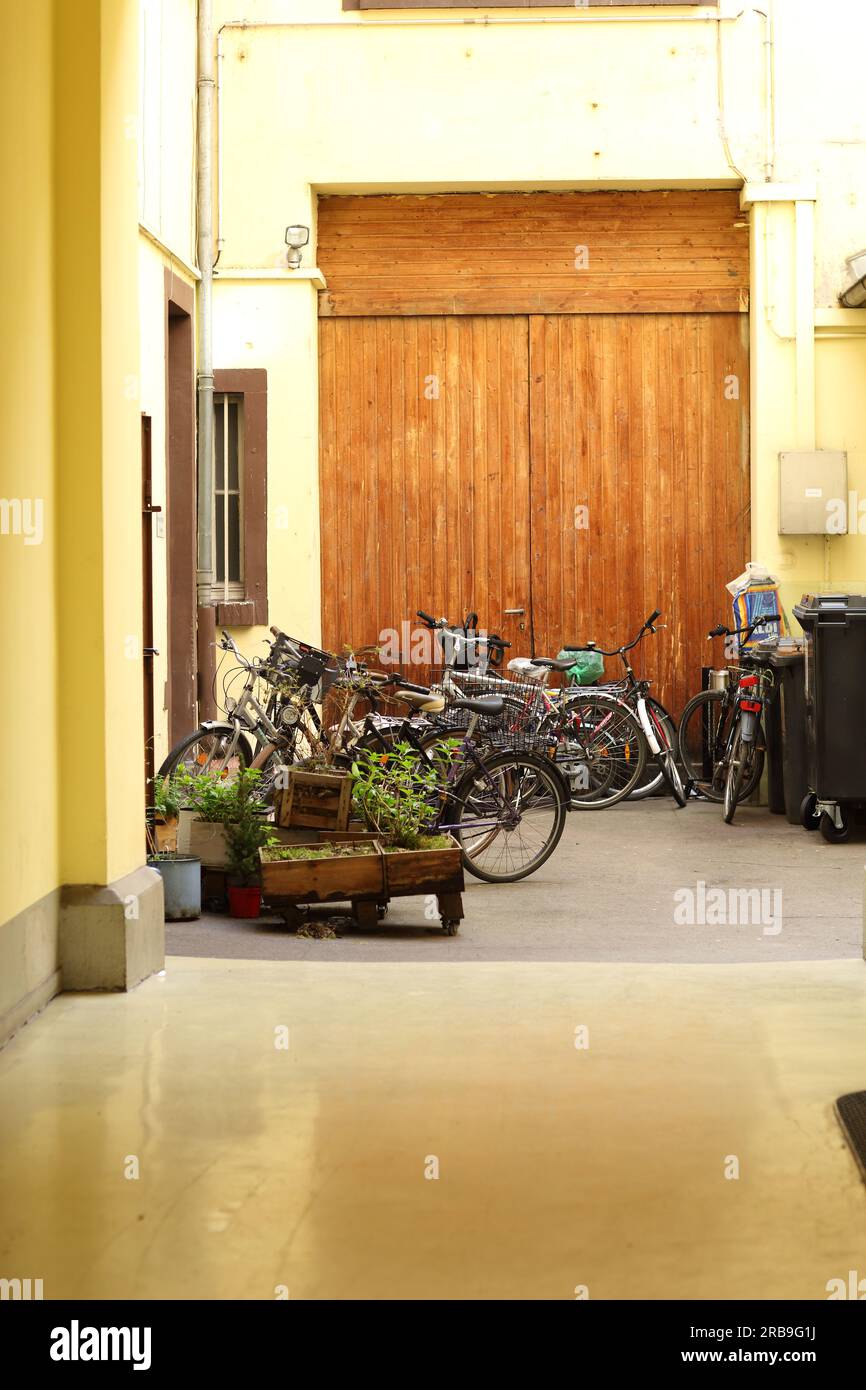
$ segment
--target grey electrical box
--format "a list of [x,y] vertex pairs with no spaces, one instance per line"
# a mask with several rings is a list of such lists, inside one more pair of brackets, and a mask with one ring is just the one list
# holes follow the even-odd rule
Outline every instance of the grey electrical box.
[[848,502],[847,453],[840,451],[783,451],[779,456],[779,534],[840,534],[839,517]]

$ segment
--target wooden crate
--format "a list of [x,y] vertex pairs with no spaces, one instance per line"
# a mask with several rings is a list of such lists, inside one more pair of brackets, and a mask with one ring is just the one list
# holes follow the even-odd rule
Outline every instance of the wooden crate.
[[461,850],[454,840],[449,848],[391,852],[384,853],[387,896],[392,897],[446,893],[460,895],[465,889]]
[[324,773],[293,769],[288,773],[288,784],[281,795],[277,818],[280,827],[346,831],[348,826],[351,808],[352,779],[348,773]]
[[[374,842],[374,854],[362,853],[338,858],[279,860],[276,850],[263,849],[259,851],[263,892],[267,899],[279,898],[295,903],[321,903],[338,900],[347,901],[360,897],[385,898],[384,857],[378,844]],[[370,841],[361,841],[365,850],[370,847]]]

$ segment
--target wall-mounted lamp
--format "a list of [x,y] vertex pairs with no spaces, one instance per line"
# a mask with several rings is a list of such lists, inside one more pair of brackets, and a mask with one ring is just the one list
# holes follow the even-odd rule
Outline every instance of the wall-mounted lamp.
[[862,251],[847,259],[848,270],[854,282],[839,297],[839,301],[842,306],[848,308],[861,308],[866,307],[866,251]]
[[297,269],[301,266],[303,248],[310,242],[310,228],[302,225],[294,225],[286,228],[285,239],[286,244],[289,248],[287,262],[289,269]]

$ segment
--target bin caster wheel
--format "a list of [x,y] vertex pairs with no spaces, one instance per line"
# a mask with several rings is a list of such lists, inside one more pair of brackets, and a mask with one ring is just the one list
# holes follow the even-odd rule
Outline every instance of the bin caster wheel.
[[808,831],[818,830],[821,817],[817,810],[817,798],[814,793],[809,793],[803,799],[800,806],[800,823]]
[[841,821],[841,825],[836,825],[832,817],[826,813],[822,813],[820,819],[820,830],[824,839],[830,843],[842,843],[849,839],[851,831],[849,812],[845,808],[839,807],[839,814]]
[[377,904],[377,918],[380,922],[388,916],[389,908],[388,904]]
[[454,936],[458,933],[459,927],[459,919],[453,919],[441,918],[442,933],[447,936]]

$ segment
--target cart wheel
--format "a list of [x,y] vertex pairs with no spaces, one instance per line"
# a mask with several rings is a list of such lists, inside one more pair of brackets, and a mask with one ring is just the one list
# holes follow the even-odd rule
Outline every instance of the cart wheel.
[[824,839],[830,843],[842,843],[849,839],[851,830],[849,810],[840,806],[839,811],[842,823],[841,827],[836,825],[832,817],[825,813],[821,814],[819,828]]
[[459,928],[459,919],[443,918],[441,920],[443,934],[447,936],[455,936]]
[[377,904],[377,917],[380,922],[388,916],[389,908],[389,904]]
[[803,799],[800,806],[800,823],[808,831],[814,831],[819,828],[820,816],[817,810],[817,798],[815,794],[809,792]]

